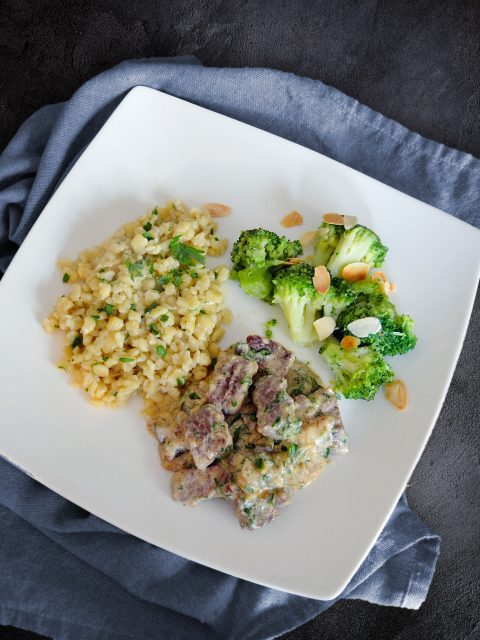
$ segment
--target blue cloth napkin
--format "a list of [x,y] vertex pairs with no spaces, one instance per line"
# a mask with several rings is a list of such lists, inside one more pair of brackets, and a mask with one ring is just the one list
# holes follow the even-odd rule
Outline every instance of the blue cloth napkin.
[[[80,640],[156,638],[208,640],[259,640],[274,638],[312,618],[333,604],[295,596],[242,581],[191,562],[130,536],[55,494],[7,462],[0,459],[0,623],[28,628],[56,639]],[[68,102],[42,107],[23,124],[0,158],[0,269],[5,271],[16,250],[65,174],[129,89],[140,84],[152,87],[233,117],[312,148],[478,226],[480,217],[477,201],[480,188],[480,162],[473,157],[425,139],[320,82],[266,69],[226,69],[204,68],[193,58],[131,60],[103,73],[83,85]],[[439,552],[440,540],[411,512],[403,496],[380,537],[340,598],[359,598],[375,603],[416,609],[425,600]]]

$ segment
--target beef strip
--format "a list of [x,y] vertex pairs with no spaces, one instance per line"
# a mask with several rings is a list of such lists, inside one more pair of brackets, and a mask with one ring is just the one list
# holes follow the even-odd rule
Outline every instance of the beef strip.
[[197,412],[187,418],[185,425],[185,432],[186,440],[196,466],[199,469],[205,469],[232,444],[232,438],[228,426],[220,409],[212,404],[206,404],[199,408]]
[[195,469],[185,469],[174,473],[171,482],[173,499],[190,505],[194,505],[201,501],[215,497],[229,497],[232,490],[230,484],[230,474],[221,465],[217,464],[209,467],[205,470]]
[[246,342],[241,342],[237,343],[236,348],[237,353],[250,360],[256,361],[258,365],[258,373],[263,374],[270,374],[285,377],[295,359],[294,354],[275,341],[269,340],[257,335],[252,335],[247,337]]
[[322,385],[320,380],[308,365],[295,359],[293,364],[286,374],[287,382],[287,392],[293,397],[301,395],[308,396],[319,389]]
[[275,439],[286,439],[290,438],[299,432],[301,427],[301,421],[295,417],[295,410],[294,400],[287,394],[286,389],[287,383],[286,379],[275,375],[265,375],[255,382],[255,387],[253,393],[253,400],[257,407],[257,427],[259,432],[268,437]]
[[241,356],[225,352],[222,352],[219,356],[212,375],[207,393],[206,402],[216,406],[226,414],[233,414],[237,413],[246,397],[254,376],[258,369],[258,365],[255,361],[247,359]]
[[250,498],[243,495],[238,497],[235,501],[235,512],[242,528],[257,529],[275,520],[280,514],[278,507],[287,506],[290,501],[290,492],[283,489],[279,489],[274,491],[263,494],[254,498]]
[[335,408],[337,408],[337,400],[335,394],[331,390],[324,388],[320,388],[307,396],[302,394],[295,397],[295,408],[296,416],[302,420],[309,420],[322,415],[331,415]]
[[332,432],[332,436],[331,455],[340,455],[348,453],[349,449],[348,444],[348,437],[344,429],[343,424],[339,426],[335,426]]

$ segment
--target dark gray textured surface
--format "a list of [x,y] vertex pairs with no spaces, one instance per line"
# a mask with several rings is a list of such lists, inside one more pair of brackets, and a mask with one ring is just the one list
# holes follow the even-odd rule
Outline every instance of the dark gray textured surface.
[[[205,64],[233,66],[270,66],[321,79],[426,136],[480,156],[480,4],[469,2],[344,2],[263,2],[255,0],[239,3],[215,1],[168,2],[144,0],[139,8],[134,3],[90,0],[65,3],[59,1],[11,2],[0,3],[0,146],[4,145],[24,118],[41,105],[66,98],[88,77],[124,58],[195,53]],[[406,639],[473,640],[480,637],[480,533],[478,498],[480,491],[480,408],[462,411],[466,398],[478,397],[480,390],[478,367],[480,361],[479,298],[446,404],[425,452],[411,480],[408,494],[412,507],[443,539],[442,551],[428,599],[418,612],[377,607],[361,602],[341,602],[306,626],[284,636],[285,640],[336,639]],[[36,636],[0,629],[0,638],[31,638]]]

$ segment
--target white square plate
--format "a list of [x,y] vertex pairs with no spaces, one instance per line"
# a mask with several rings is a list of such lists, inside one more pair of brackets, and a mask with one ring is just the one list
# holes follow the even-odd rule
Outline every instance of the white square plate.
[[[129,93],[61,184],[26,239],[0,285],[0,416],[0,452],[53,490],[117,526],[149,542],[206,565],[252,581],[313,598],[328,599],[339,594],[367,554],[396,503],[424,447],[444,399],[464,337],[476,289],[480,263],[480,233],[456,219],[323,156],[275,136],[159,92],[140,87]],[[398,309],[414,316],[419,343],[415,351],[394,360],[396,375],[408,383],[411,405],[406,413],[396,412],[380,394],[374,402],[341,401],[341,410],[350,438],[350,454],[334,461],[313,485],[300,492],[276,522],[256,532],[241,530],[228,503],[213,500],[191,509],[170,499],[170,474],[160,467],[155,442],[146,430],[139,399],[120,410],[94,409],[54,365],[61,352],[60,341],[44,333],[41,323],[64,288],[55,265],[59,257],[74,257],[83,248],[96,245],[123,223],[174,197],[196,206],[210,200],[232,205],[234,214],[220,221],[220,233],[234,241],[242,229],[263,226],[283,233],[279,220],[290,210],[299,209],[306,224],[289,231],[292,238],[318,225],[322,211],[337,211],[357,215],[360,221],[375,230],[390,249],[385,270],[396,284]],[[228,283],[228,304],[235,316],[223,344],[256,332],[264,333],[264,322],[275,314],[272,308],[243,294],[236,283]],[[295,351],[326,376],[317,349]],[[282,319],[273,336],[292,348]]]

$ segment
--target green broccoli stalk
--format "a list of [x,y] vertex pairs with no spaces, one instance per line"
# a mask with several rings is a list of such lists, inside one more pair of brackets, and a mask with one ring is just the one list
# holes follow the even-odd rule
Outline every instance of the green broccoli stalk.
[[327,264],[337,245],[345,230],[343,226],[339,225],[328,224],[323,222],[319,227],[316,238],[316,243],[313,261],[314,266],[323,265],[327,265]]
[[415,347],[417,339],[413,332],[413,320],[410,316],[398,314],[395,306],[383,291],[379,282],[367,279],[356,283],[351,288],[358,294],[355,303],[344,309],[337,319],[337,323],[342,335],[349,335],[348,325],[354,321],[366,317],[377,317],[381,324],[381,330],[377,333],[361,338],[361,346],[369,345],[383,355],[394,356],[404,354]]
[[291,241],[283,236],[279,236],[273,232],[259,228],[252,230],[243,231],[232,247],[231,256],[233,267],[230,278],[238,280],[241,286],[247,294],[261,299],[270,300],[273,287],[272,280],[272,268],[303,252],[300,241]]
[[355,262],[365,262],[372,267],[382,267],[388,248],[382,244],[380,238],[372,231],[366,227],[357,225],[348,231],[344,231],[329,260],[326,266],[333,276],[337,276],[341,275],[343,269],[347,264]]
[[382,385],[394,379],[394,373],[390,366],[386,363],[380,353],[367,346],[348,350],[343,349],[338,341],[331,337],[324,341],[320,348],[320,353],[332,370],[334,377],[332,384],[335,391],[348,399],[357,399],[372,400]]
[[314,270],[310,265],[304,263],[278,270],[273,279],[274,289],[273,302],[280,305],[288,323],[293,343],[303,346],[314,342],[317,338],[313,323],[323,301],[323,296],[317,292],[312,282]]
[[357,293],[351,285],[341,278],[333,277],[331,280],[329,290],[324,296],[322,310],[324,316],[329,316],[337,319],[342,311],[354,303],[357,297]]

